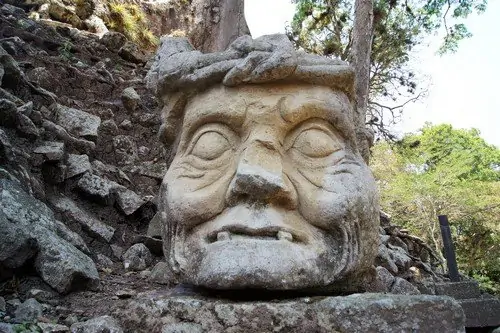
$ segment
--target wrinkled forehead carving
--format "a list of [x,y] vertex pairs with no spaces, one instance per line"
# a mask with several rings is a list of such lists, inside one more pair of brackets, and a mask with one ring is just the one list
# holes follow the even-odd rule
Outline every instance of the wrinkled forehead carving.
[[167,144],[172,144],[175,140],[180,131],[185,106],[190,97],[212,86],[221,84],[228,87],[234,87],[240,85],[272,83],[283,83],[306,84],[329,87],[334,90],[343,92],[349,100],[353,100],[354,90],[354,71],[348,64],[342,61],[296,51],[291,43],[285,35],[276,34],[264,36],[254,39],[249,36],[242,36],[237,39],[223,52],[204,54],[194,49],[186,38],[163,37],[155,59],[146,78],[148,87],[153,90],[163,103],[163,124],[160,130],[160,139]]
[[278,87],[270,85],[248,85],[240,87],[236,94],[232,89],[220,85],[210,88],[189,100],[185,108],[182,127],[182,131],[188,136],[198,128],[207,123],[220,122],[225,124],[237,132],[244,127],[251,127],[258,123],[270,124],[276,132],[283,131],[289,131],[308,119],[317,118],[325,120],[335,127],[338,132],[350,143],[355,141],[353,124],[350,119],[351,113],[350,103],[345,94],[326,87],[306,85],[279,85]]

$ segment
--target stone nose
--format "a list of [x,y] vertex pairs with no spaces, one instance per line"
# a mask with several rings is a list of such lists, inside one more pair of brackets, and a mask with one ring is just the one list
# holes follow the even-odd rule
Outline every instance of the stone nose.
[[240,202],[244,201],[257,203],[279,203],[284,206],[291,209],[295,208],[297,200],[295,190],[290,181],[283,171],[283,167],[282,158],[278,150],[274,148],[272,144],[260,140],[256,140],[247,147],[242,154],[239,161],[236,173],[230,184],[227,195],[227,200],[229,205],[235,205]]

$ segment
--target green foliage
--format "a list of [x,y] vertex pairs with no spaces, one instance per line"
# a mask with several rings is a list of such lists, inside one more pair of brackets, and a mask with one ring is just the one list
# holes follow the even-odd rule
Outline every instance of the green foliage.
[[156,47],[159,41],[157,37],[148,29],[146,19],[143,11],[138,5],[134,4],[112,1],[108,3],[109,16],[104,18],[105,24],[111,29],[123,33],[127,38],[143,47],[148,49]]
[[[388,120],[383,120],[387,113],[391,115],[390,123],[399,116],[406,102],[415,100],[421,95],[417,88],[417,79],[409,64],[415,47],[422,44],[426,37],[444,31],[446,35],[438,53],[456,52],[460,41],[471,36],[465,25],[460,21],[473,12],[483,12],[486,7],[486,0],[374,0],[374,22],[371,61],[370,92],[368,121],[375,129],[390,138],[389,132],[383,132]],[[297,4],[295,16],[287,30],[288,36],[297,46],[314,53],[337,57],[343,60],[349,60],[353,38],[352,34],[354,15],[354,0],[291,0]],[[446,22],[451,19],[455,22],[452,26]]]
[[[445,124],[434,126],[430,124],[426,124],[420,134],[412,135],[407,135],[399,144],[399,152],[414,161],[418,161],[424,165],[430,171],[436,171],[445,172],[459,180],[473,180],[496,181],[500,181],[500,150],[492,145],[488,145],[480,136],[479,130],[473,129],[468,130],[462,129],[453,129],[451,125]],[[445,170],[438,170],[444,165]]]
[[19,333],[36,332],[42,333],[42,329],[37,325],[33,323],[21,323],[23,324],[18,324],[14,325],[13,329],[15,333]]
[[440,125],[434,126],[427,124],[419,133],[405,136],[402,141],[392,147],[385,142],[378,143],[373,150],[372,169],[380,187],[382,209],[392,215],[393,222],[404,226],[414,233],[424,238],[440,253],[442,245],[437,216],[443,214],[449,217],[460,269],[467,274],[478,277],[482,275],[482,286],[491,291],[500,291],[500,149],[486,143],[475,129],[470,130],[454,129],[449,125]]
[[72,52],[71,51],[73,47],[73,44],[68,41],[66,41],[58,50],[61,57],[69,61],[74,59],[74,56]]

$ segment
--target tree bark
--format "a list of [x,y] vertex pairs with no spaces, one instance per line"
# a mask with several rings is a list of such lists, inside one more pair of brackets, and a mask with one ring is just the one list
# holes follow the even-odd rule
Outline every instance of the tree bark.
[[353,43],[351,56],[351,60],[356,73],[355,89],[356,99],[356,108],[354,118],[357,125],[364,127],[366,120],[366,114],[368,102],[369,83],[370,73],[370,60],[373,36],[373,0],[355,0],[355,14],[353,32]]
[[368,99],[370,75],[370,62],[373,34],[373,0],[355,0],[355,8],[353,34],[353,42],[351,52],[351,62],[355,70],[356,75],[355,86],[355,105],[353,119],[357,129],[358,142],[361,153],[367,162],[369,154],[369,148],[373,142],[373,134],[369,133],[365,126],[368,106]]
[[191,6],[194,13],[194,24],[193,28],[188,34],[194,46],[198,49],[204,52],[216,52],[225,50],[230,43],[240,36],[245,35],[251,35],[244,16],[244,0],[193,0]]
[[251,35],[244,16],[244,0],[172,0],[168,2],[157,2],[147,1],[141,2],[146,11],[150,25],[150,29],[157,35],[163,35],[186,36],[196,49],[206,53],[211,52],[223,51],[233,41],[238,37],[244,35]]

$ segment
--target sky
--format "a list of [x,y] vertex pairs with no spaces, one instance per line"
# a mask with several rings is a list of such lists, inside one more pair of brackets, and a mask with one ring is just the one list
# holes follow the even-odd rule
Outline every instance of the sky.
[[[428,41],[429,45],[415,55],[414,66],[416,71],[426,79],[423,85],[429,93],[421,101],[408,105],[405,109],[401,122],[394,127],[395,132],[400,134],[417,131],[426,121],[435,124],[448,123],[457,128],[478,128],[485,141],[500,148],[500,1],[490,1],[485,13],[478,15],[472,15],[464,22],[474,37],[461,42],[457,53],[439,56],[435,52],[438,47],[438,37],[432,38]],[[290,22],[295,12],[290,0],[245,0],[245,16],[253,37],[274,33],[284,33],[286,22]]]

